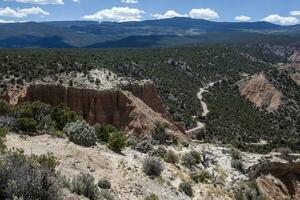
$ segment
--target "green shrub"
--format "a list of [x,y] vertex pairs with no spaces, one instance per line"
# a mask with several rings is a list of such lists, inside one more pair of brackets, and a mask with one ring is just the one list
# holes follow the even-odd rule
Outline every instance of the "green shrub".
[[98,180],[98,186],[102,189],[110,189],[111,188],[111,184],[109,180],[104,178],[102,178]]
[[5,115],[9,115],[11,112],[11,108],[9,104],[5,101],[4,100],[0,100],[0,116]]
[[8,130],[4,128],[0,128],[0,154],[4,152],[6,148],[5,141],[6,135],[8,134]]
[[37,127],[41,130],[46,130],[51,134],[55,134],[57,130],[56,127],[56,122],[52,120],[51,115],[49,114],[42,117],[42,118],[39,122],[39,126]]
[[2,164],[0,168],[0,199],[22,199],[26,200],[28,199],[59,200],[62,198],[61,187],[60,183],[57,179],[56,174],[46,165],[40,164],[39,162],[35,162],[35,158],[31,159],[26,157],[20,152],[9,152],[5,157]]
[[160,144],[165,144],[167,140],[169,137],[167,133],[166,132],[166,125],[159,123],[157,123],[155,127],[154,131],[152,135],[153,140],[157,141]]
[[67,106],[63,104],[60,104],[56,106],[52,109],[51,115],[52,121],[53,119],[56,123],[56,125],[57,129],[61,130],[69,123],[74,122],[79,120],[81,121],[83,120],[82,117],[75,112],[70,110]]
[[17,121],[18,126],[19,130],[20,130],[28,134],[34,134],[37,130],[38,123],[33,118],[29,118],[23,117],[25,118],[18,118]]
[[118,129],[111,125],[101,125],[97,124],[93,127],[95,127],[96,133],[96,134],[98,141],[107,143],[109,140],[110,134],[114,132],[117,132],[118,130]]
[[159,157],[163,159],[165,156],[167,152],[166,148],[162,146],[160,146],[157,148],[152,150],[147,154],[150,156]]
[[199,130],[201,131],[196,132],[193,136],[194,139],[198,140],[202,141],[201,140],[205,139],[205,131],[203,130]]
[[138,143],[138,138],[136,136],[132,135],[131,135],[127,138],[126,142],[126,146],[130,147],[134,149],[135,149]]
[[233,159],[231,161],[231,167],[234,168],[242,173],[244,173],[245,172],[243,166],[243,162],[241,160],[237,160]]
[[98,193],[97,200],[114,200],[114,197],[109,190],[102,190]]
[[190,168],[191,168],[195,165],[199,164],[201,159],[200,154],[197,152],[193,150],[193,151],[188,152],[183,155],[181,159],[182,160],[182,164],[187,167]]
[[200,170],[202,171],[197,171],[191,172],[190,176],[192,180],[196,183],[203,183],[208,182],[206,181],[212,178],[212,175],[208,172],[204,170]]
[[138,143],[136,147],[136,150],[142,153],[146,153],[152,150],[153,148],[153,146],[150,140],[148,139],[149,140],[144,140]]
[[14,109],[15,113],[17,118],[32,118],[37,121],[40,121],[42,118],[50,113],[51,107],[50,105],[43,103],[39,101],[37,101],[30,103],[31,102],[27,102],[17,105]]
[[260,192],[255,182],[256,181],[243,181],[239,183],[235,190],[235,199],[238,200],[263,200],[265,199],[261,193]]
[[64,132],[62,131],[55,131],[54,137],[55,136],[59,138],[65,138],[66,136]]
[[59,163],[57,159],[53,154],[48,152],[47,154],[43,154],[38,156],[35,155],[31,158],[34,160],[38,162],[41,166],[46,167],[54,173],[56,167]]
[[242,158],[241,153],[239,150],[233,148],[232,150],[231,148],[230,155],[231,153],[231,158],[235,160],[241,159]]
[[118,153],[120,153],[122,150],[126,145],[126,137],[125,139],[124,134],[118,131],[116,132],[114,132],[110,134],[110,137],[108,143],[108,147],[112,150]]
[[179,191],[184,193],[188,196],[191,197],[193,196],[193,192],[191,184],[188,182],[184,181],[180,183],[179,186]]
[[244,173],[242,158],[240,151],[236,149],[232,149],[231,152],[231,167],[235,168],[236,169],[242,173]]
[[0,116],[0,127],[2,127],[12,131],[16,131],[18,130],[17,121],[14,117],[10,116]]
[[144,160],[143,169],[144,173],[149,176],[160,176],[161,172],[163,171],[163,167],[161,162],[160,159],[153,157],[149,157],[151,158],[146,158],[145,162]]
[[198,164],[200,163],[201,159],[200,153],[196,152],[198,151],[193,150],[189,153],[191,154],[193,158],[195,163]]
[[160,199],[156,196],[158,195],[156,195],[153,193],[149,195],[144,198],[144,200],[158,200]]
[[177,155],[176,155],[174,151],[170,150],[168,150],[164,157],[165,162],[174,164],[178,163],[179,159]]
[[88,147],[96,145],[96,140],[95,129],[87,123],[84,121],[77,121],[75,122],[74,122],[67,124],[63,131],[66,133],[70,141],[74,142],[76,144],[83,146]]
[[97,186],[94,182],[95,182],[95,180],[93,176],[89,174],[81,174],[79,175],[78,175],[72,180],[71,185],[71,191],[79,195],[82,195],[90,199],[91,200],[97,200],[98,196],[98,191],[99,193]]

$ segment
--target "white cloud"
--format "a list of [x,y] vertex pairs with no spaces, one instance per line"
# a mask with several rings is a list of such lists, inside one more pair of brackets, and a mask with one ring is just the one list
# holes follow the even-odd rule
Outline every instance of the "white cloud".
[[31,8],[27,8],[18,10],[18,12],[25,13],[27,15],[51,15],[49,14],[51,13],[47,12],[39,7],[33,7]]
[[264,21],[268,22],[275,23],[283,25],[293,25],[298,23],[300,21],[297,18],[293,17],[287,17],[281,16],[277,14],[273,14],[271,15],[270,15],[262,19]]
[[157,14],[151,15],[154,17],[158,19],[172,18],[175,17],[188,17],[188,16],[187,14],[183,14],[177,13],[177,12],[173,10],[170,10],[165,13],[163,14]]
[[199,9],[192,9],[189,14],[189,15],[191,18],[200,19],[207,19],[205,20],[215,19],[219,18],[219,16],[217,12],[209,8],[201,8]]
[[64,1],[62,0],[15,0],[16,2],[23,3],[39,4],[42,5],[52,4],[57,5],[63,5],[64,3]]
[[208,20],[215,19],[219,18],[219,16],[217,12],[211,9],[207,8],[202,8],[198,9],[193,9],[188,13],[190,14],[181,14],[173,10],[170,10],[163,14],[157,14],[151,15],[154,17],[158,19],[170,18],[177,17],[188,17],[196,19],[204,19]]
[[10,21],[5,20],[1,20],[0,18],[0,23],[15,23],[15,21],[9,20]]
[[300,16],[300,11],[298,10],[296,11],[290,11],[290,15],[293,16]]
[[121,0],[122,3],[134,4],[138,3],[138,0]]
[[242,15],[240,16],[236,16],[235,19],[237,21],[244,22],[252,20],[251,19],[251,17],[246,16]]
[[133,8],[123,7],[114,7],[110,9],[105,9],[97,12],[91,15],[86,15],[82,17],[83,19],[92,20],[105,20],[122,22],[127,21],[140,21],[142,17],[142,13],[143,15],[145,12],[141,10]]
[[16,10],[9,7],[4,7],[6,8],[0,8],[0,16],[8,17],[23,18],[28,16],[29,15],[49,15],[51,14],[45,11],[39,7],[35,7],[22,9],[16,9]]
[[9,7],[4,7],[6,8],[0,8],[0,16],[9,17],[14,17],[19,18],[26,17],[27,15],[27,14],[20,12]]

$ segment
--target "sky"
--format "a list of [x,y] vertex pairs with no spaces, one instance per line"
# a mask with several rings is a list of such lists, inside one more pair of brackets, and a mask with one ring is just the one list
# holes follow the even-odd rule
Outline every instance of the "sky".
[[136,21],[152,19],[158,19],[176,17],[188,17],[198,19],[205,19],[213,21],[241,22],[262,21],[266,21],[283,25],[291,25],[300,23],[300,0],[0,0],[0,22],[4,23],[9,22],[42,21],[55,21],[78,20],[109,21],[115,21],[119,22],[128,21]]

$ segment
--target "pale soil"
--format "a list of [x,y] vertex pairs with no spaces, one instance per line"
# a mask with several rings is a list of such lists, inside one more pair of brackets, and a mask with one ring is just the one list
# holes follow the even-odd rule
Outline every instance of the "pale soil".
[[7,136],[7,143],[8,148],[19,148],[23,149],[26,155],[37,154],[37,155],[44,154],[51,152],[58,158],[60,163],[57,170],[71,179],[75,175],[82,173],[89,173],[93,175],[96,180],[103,177],[109,179],[112,185],[116,198],[122,200],[136,200],[143,199],[147,194],[154,193],[161,199],[171,200],[176,199],[184,200],[185,199],[189,199],[187,196],[180,193],[176,195],[176,189],[169,185],[169,177],[174,176],[172,169],[173,167],[168,167],[163,172],[161,180],[159,179],[150,179],[149,177],[145,176],[142,170],[142,164],[146,155],[127,149],[123,151],[123,155],[117,154],[109,150],[103,145],[97,145],[97,147],[91,148],[87,148],[76,145],[70,142],[66,139],[53,138],[53,137],[46,135],[31,137],[24,139],[15,134],[11,134]]
[[[95,148],[86,148],[74,144],[65,139],[54,138],[50,136],[46,135],[25,138],[15,134],[8,134],[6,143],[9,148],[19,148],[23,149],[26,155],[37,154],[45,154],[50,151],[58,158],[60,163],[56,170],[70,178],[80,173],[92,173],[97,181],[100,178],[104,177],[110,180],[116,199],[127,200],[142,200],[147,194],[154,193],[162,200],[184,200],[190,198],[178,191],[178,185],[183,180],[187,180],[192,182],[189,177],[190,170],[180,164],[176,166],[163,162],[164,169],[160,177],[152,179],[145,175],[142,169],[143,162],[147,155],[127,148],[122,152],[124,155],[117,154],[108,149],[105,145],[98,144]],[[234,186],[240,180],[247,179],[247,177],[231,167],[231,158],[229,148],[218,147],[208,144],[200,144],[192,143],[189,148],[185,148],[177,146],[168,147],[175,151],[179,156],[192,149],[206,155],[208,159],[208,166],[198,165],[196,170],[206,170],[213,174],[213,182],[193,184],[194,195],[193,200],[204,199],[231,199]],[[248,167],[256,163],[261,157],[261,155],[251,154],[243,154],[244,165]]]

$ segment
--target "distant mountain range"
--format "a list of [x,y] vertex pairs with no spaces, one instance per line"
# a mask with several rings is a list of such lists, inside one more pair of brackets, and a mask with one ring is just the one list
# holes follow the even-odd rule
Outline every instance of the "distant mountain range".
[[214,22],[200,19],[182,18],[169,18],[171,19],[151,20],[136,22],[124,22],[120,23],[114,22],[104,22],[100,23],[92,21],[69,21],[35,22],[0,24],[0,48],[32,48],[36,47],[49,48],[108,48],[133,47],[136,48],[143,47],[162,47],[187,46],[211,43],[237,43],[253,41],[266,41],[270,40],[283,41],[291,38],[300,37],[300,25],[286,26],[281,26],[266,22],[245,22],[241,23],[227,22]]

